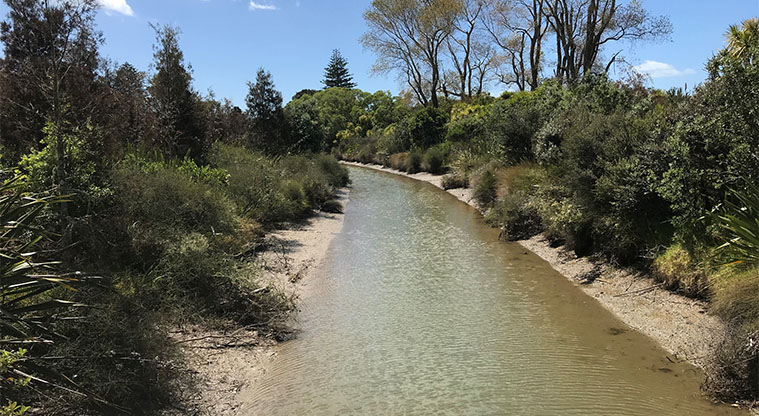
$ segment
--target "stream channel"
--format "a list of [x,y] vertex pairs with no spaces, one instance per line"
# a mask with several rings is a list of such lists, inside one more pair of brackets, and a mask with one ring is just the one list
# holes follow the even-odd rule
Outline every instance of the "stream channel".
[[297,338],[277,346],[277,355],[268,371],[245,392],[248,402],[240,414],[281,415],[389,414],[512,415],[728,415],[745,413],[726,406],[714,406],[698,390],[703,375],[693,366],[668,362],[665,351],[649,338],[629,328],[540,259],[517,244],[498,241],[498,231],[485,225],[479,213],[432,185],[386,173],[350,167],[352,183],[342,231],[333,240],[327,258],[312,275],[300,295],[298,321],[302,329]]

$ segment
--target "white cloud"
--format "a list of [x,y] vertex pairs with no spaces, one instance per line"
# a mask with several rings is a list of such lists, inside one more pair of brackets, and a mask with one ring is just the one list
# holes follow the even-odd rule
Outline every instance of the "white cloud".
[[255,3],[254,1],[250,1],[249,6],[249,10],[253,11],[258,10],[277,10],[277,7],[273,5],[267,5]]
[[696,71],[692,69],[679,70],[670,64],[649,60],[647,60],[642,64],[633,67],[637,72],[647,74],[652,78],[676,77],[685,75],[694,74]]
[[123,14],[129,16],[133,16],[134,14],[133,10],[127,2],[127,0],[98,0],[99,4],[108,11],[109,10],[115,11]]

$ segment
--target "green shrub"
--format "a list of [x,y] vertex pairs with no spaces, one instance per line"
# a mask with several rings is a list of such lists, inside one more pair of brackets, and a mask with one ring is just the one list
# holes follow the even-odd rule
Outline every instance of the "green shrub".
[[707,369],[706,390],[724,400],[744,400],[748,398],[759,399],[759,346],[757,342],[757,333],[759,333],[759,269],[742,269],[731,267],[726,267],[711,277],[713,292],[711,310],[728,324],[721,345],[716,345],[712,363]]
[[473,196],[480,206],[484,207],[488,207],[492,206],[496,199],[497,195],[497,184],[495,175],[490,170],[486,170],[480,177],[475,186]]
[[719,228],[724,243],[718,250],[727,263],[740,264],[744,267],[759,267],[759,187],[747,182],[745,191],[731,190],[729,195],[722,209],[717,216],[716,222]]
[[322,155],[296,156],[288,156],[273,160],[260,155],[252,154],[242,148],[216,144],[210,157],[211,162],[229,173],[228,184],[220,190],[240,208],[242,214],[260,223],[268,225],[278,222],[302,219],[314,209],[320,209],[334,197],[335,189],[347,185],[349,180],[347,170],[331,156]]
[[440,149],[436,147],[432,147],[425,152],[423,157],[422,168],[426,171],[434,174],[438,174],[443,173],[444,169],[444,159],[445,157],[443,153]]
[[409,153],[403,170],[406,172],[411,174],[420,172],[422,170],[423,156],[422,152],[415,149]]
[[445,126],[448,121],[449,114],[439,108],[429,107],[424,107],[417,110],[411,115],[401,120],[394,128],[393,133],[395,137],[394,141],[399,144],[398,147],[405,150],[415,147],[426,149],[442,142],[445,134]]
[[534,135],[532,139],[532,152],[537,162],[543,165],[553,165],[558,164],[561,160],[561,147],[564,131],[570,122],[570,120],[561,115],[553,118],[542,126]]
[[527,239],[541,232],[542,228],[542,222],[536,207],[539,195],[539,191],[543,185],[545,172],[533,164],[521,164],[516,166],[498,170],[497,176],[501,191],[502,197],[486,215],[486,222],[502,229],[502,236],[509,240]]
[[469,142],[483,137],[485,133],[485,122],[481,113],[484,111],[479,111],[458,118],[446,124],[446,129],[445,140],[451,142]]
[[348,171],[344,166],[342,166],[334,156],[321,154],[313,156],[319,170],[326,175],[327,180],[329,184],[334,187],[346,187],[350,182]]
[[486,215],[485,220],[490,225],[502,228],[502,236],[510,241],[527,239],[539,233],[542,229],[540,219],[537,212],[531,204],[528,196],[522,193],[513,193],[508,195],[503,199],[498,201]]
[[665,284],[665,286],[671,290],[676,290],[688,296],[704,296],[708,288],[708,284],[705,273],[692,257],[690,253],[679,244],[675,244],[670,247],[663,253],[655,259],[652,265],[652,273],[655,279]]
[[451,173],[443,177],[441,185],[446,190],[460,188],[467,188],[469,185],[469,180],[467,176],[462,175],[458,173]]
[[500,144],[504,150],[507,164],[515,164],[532,158],[531,147],[532,136],[542,125],[544,116],[535,104],[537,95],[533,92],[520,92],[512,95],[505,99],[499,99],[492,106],[489,113],[486,117],[486,137]]

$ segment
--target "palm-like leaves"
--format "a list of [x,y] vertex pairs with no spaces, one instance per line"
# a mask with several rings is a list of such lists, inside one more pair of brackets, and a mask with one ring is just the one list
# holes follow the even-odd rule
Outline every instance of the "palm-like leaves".
[[759,266],[759,188],[749,182],[745,191],[731,190],[721,212],[717,217],[717,222],[724,236],[727,241],[720,247],[730,264],[741,264],[747,266]]
[[71,287],[82,279],[75,274],[59,274],[55,272],[56,262],[41,262],[36,260],[37,254],[34,250],[35,246],[42,238],[43,231],[35,225],[35,221],[44,207],[51,203],[61,202],[62,198],[33,198],[23,195],[20,190],[22,182],[19,176],[0,183],[0,345],[44,343],[50,342],[51,332],[49,325],[58,309],[73,306],[71,302],[55,299],[49,296],[50,291],[58,287]]
[[731,55],[735,58],[743,60],[748,58],[750,48],[759,46],[759,19],[753,18],[745,21],[742,26],[734,25],[730,26],[726,34],[728,44],[727,49]]

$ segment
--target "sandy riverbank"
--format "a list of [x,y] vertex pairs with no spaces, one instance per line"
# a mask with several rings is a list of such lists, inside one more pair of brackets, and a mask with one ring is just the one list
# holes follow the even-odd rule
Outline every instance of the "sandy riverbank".
[[[239,328],[225,332],[204,330],[199,328],[186,328],[173,334],[173,341],[181,344],[182,352],[186,358],[188,370],[192,372],[196,381],[192,391],[184,392],[186,397],[176,410],[165,414],[237,415],[242,401],[239,395],[245,386],[256,382],[267,370],[275,354],[273,347],[276,343],[272,339],[261,336],[256,331]],[[289,295],[297,297],[304,283],[325,258],[332,240],[340,232],[345,215],[319,212],[303,224],[293,225],[286,229],[276,231],[267,236],[270,249],[262,254],[260,258],[265,274],[260,278],[262,283],[282,289]],[[349,189],[341,189],[338,194],[338,200],[344,208],[348,201]]]
[[[723,325],[719,319],[708,314],[705,302],[684,297],[658,287],[650,277],[601,263],[594,263],[587,258],[577,258],[574,253],[561,248],[552,248],[541,235],[531,239],[517,242],[547,262],[555,269],[630,327],[652,338],[670,354],[669,358],[674,361],[684,360],[700,367],[706,364],[705,359],[713,349],[719,335],[723,329]],[[400,175],[430,183],[442,189],[442,175],[434,175],[427,173],[410,174],[378,165],[342,162],[348,165],[374,169]],[[453,189],[447,191],[462,201],[481,211],[473,199],[471,189]],[[580,276],[596,268],[602,272],[594,282],[587,284],[581,283]]]

